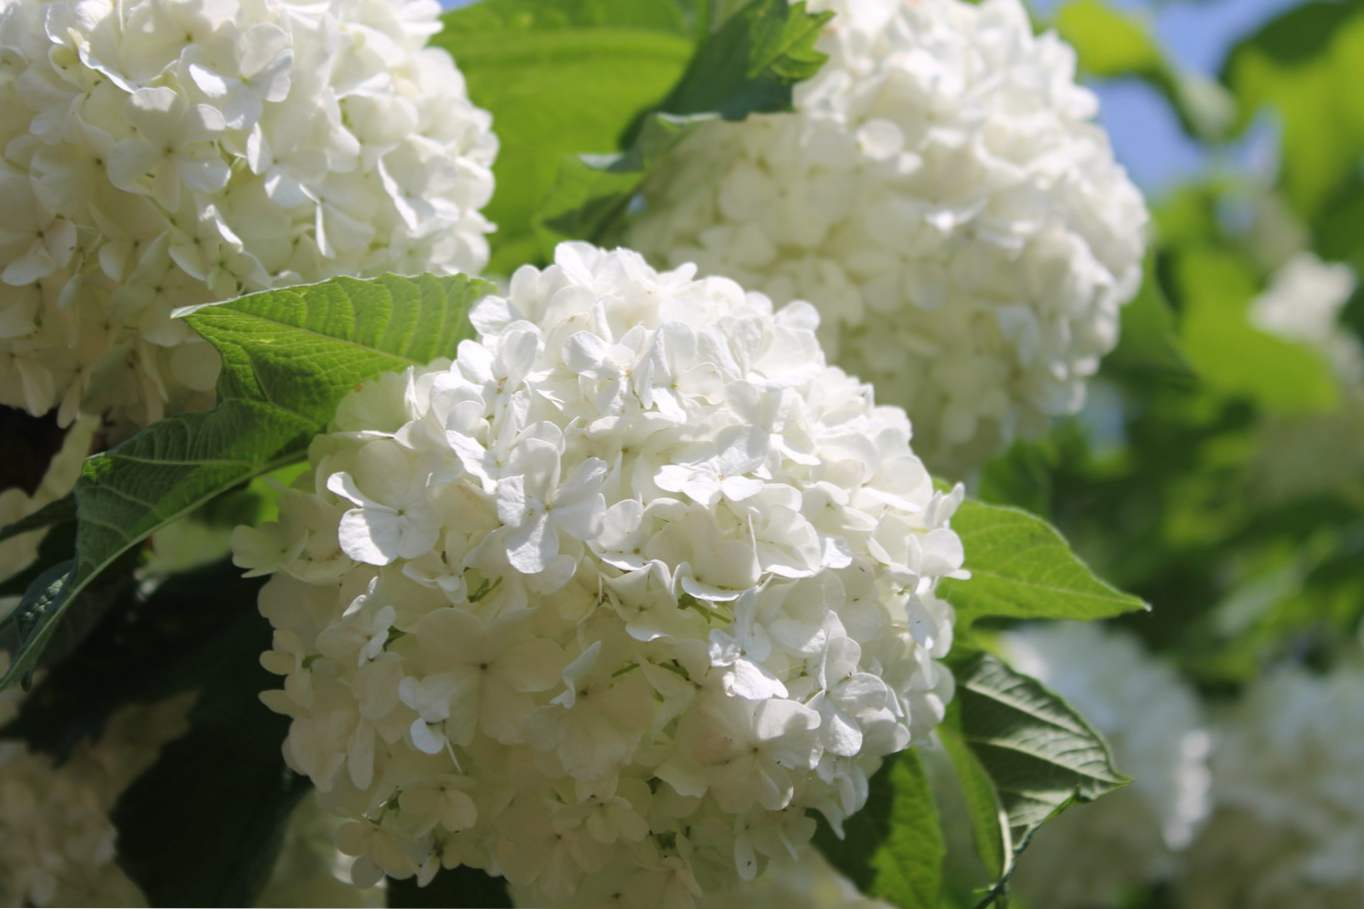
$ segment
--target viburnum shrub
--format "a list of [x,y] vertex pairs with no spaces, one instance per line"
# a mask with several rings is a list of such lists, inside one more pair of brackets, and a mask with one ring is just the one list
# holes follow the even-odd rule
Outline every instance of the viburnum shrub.
[[[0,0],[0,903],[19,905],[473,905],[687,907],[1056,907],[1334,909],[1361,905],[1360,462],[1359,214],[1348,58],[1364,20],[1344,4],[1309,4],[1231,50],[1216,82],[1182,71],[1143,22],[1098,0],[1068,0],[1032,17],[1019,0],[480,0],[443,11],[433,0]],[[1266,104],[1279,109],[1280,177],[1227,175],[1170,190],[1151,212],[1111,148],[1085,77],[1132,76],[1169,101],[1185,134],[1225,150]]]
[[682,141],[646,188],[642,214],[626,233],[630,244],[661,265],[691,262],[771,295],[776,303],[808,299],[821,312],[821,339],[832,360],[875,384],[883,401],[904,406],[914,424],[916,448],[935,470],[962,476],[1017,438],[1041,434],[1050,417],[1078,412],[1087,380],[1117,341],[1119,309],[1139,288],[1147,215],[1141,196],[1115,161],[1106,134],[1092,122],[1099,108],[1092,92],[1075,84],[1075,53],[1051,32],[1036,36],[1020,0],[988,0],[977,6],[954,0],[820,0],[811,6],[835,12],[817,46],[830,57],[816,76],[796,87],[794,111],[706,125]]
[[927,739],[952,693],[952,675],[938,662],[952,646],[952,609],[935,595],[940,579],[963,576],[961,542],[948,524],[963,491],[939,492],[913,450],[904,412],[875,405],[870,387],[826,363],[816,338],[817,312],[802,302],[780,308],[724,277],[697,278],[691,266],[659,274],[634,253],[565,243],[548,269],[519,268],[505,296],[484,298],[470,314],[478,336],[461,343],[453,362],[381,377],[340,402],[331,430],[311,445],[309,471],[282,500],[280,522],[236,532],[235,561],[251,571],[276,573],[260,597],[276,637],[263,662],[286,681],[266,702],[292,719],[284,750],[291,766],[318,785],[324,805],[354,819],[339,834],[360,885],[468,865],[502,875],[543,902],[596,905],[616,893],[629,905],[686,904],[755,875],[811,838],[814,809],[836,827],[866,802],[868,779],[887,756]]
[[487,261],[489,222],[478,212],[493,193],[492,163],[497,149],[488,114],[469,103],[461,75],[444,51],[424,47],[439,25],[436,0],[118,0],[5,0],[0,3],[0,211],[0,402],[40,415],[59,405],[63,424],[83,410],[137,427],[212,401],[219,357],[173,314],[174,308],[347,273],[479,271]]

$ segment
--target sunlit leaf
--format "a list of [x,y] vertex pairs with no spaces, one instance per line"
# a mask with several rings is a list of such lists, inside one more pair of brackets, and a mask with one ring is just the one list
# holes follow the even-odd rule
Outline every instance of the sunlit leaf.
[[76,555],[71,575],[40,598],[22,604],[11,619],[20,632],[11,666],[0,687],[29,674],[68,607],[101,573],[150,534],[241,483],[302,458],[313,436],[324,430],[341,398],[376,375],[455,354],[458,342],[471,334],[467,313],[472,303],[492,290],[490,285],[463,276],[406,278],[387,276],[370,280],[341,278],[305,287],[268,291],[196,310],[186,318],[222,354],[224,366],[218,389],[221,404],[208,414],[186,414],[159,422],[116,448],[88,459],[75,489],[78,517]]

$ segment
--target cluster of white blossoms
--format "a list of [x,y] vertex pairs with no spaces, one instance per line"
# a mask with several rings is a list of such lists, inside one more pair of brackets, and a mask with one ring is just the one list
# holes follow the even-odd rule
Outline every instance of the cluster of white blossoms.
[[97,743],[83,743],[64,763],[56,764],[50,756],[33,752],[21,741],[0,740],[0,906],[146,906],[146,898],[116,863],[117,834],[109,815],[121,793],[155,762],[162,747],[185,732],[193,695],[181,695],[153,705],[131,705],[114,713]]
[[759,874],[770,860],[790,856],[813,834],[812,808],[836,825],[866,802],[868,779],[885,756],[928,739],[952,693],[952,676],[938,661],[951,647],[953,610],[934,594],[941,577],[963,577],[961,541],[948,525],[963,492],[939,492],[912,449],[904,411],[874,406],[871,388],[824,362],[813,308],[800,302],[783,308],[725,278],[695,279],[693,266],[659,274],[637,254],[564,243],[549,269],[518,269],[505,296],[486,297],[471,313],[479,338],[460,343],[455,361],[379,378],[350,395],[310,452],[312,471],[282,497],[279,522],[236,532],[237,564],[272,577],[259,602],[276,633],[262,664],[286,678],[265,702],[293,719],[284,748],[289,764],[317,784],[325,807],[350,818],[338,836],[360,884],[468,865],[504,876],[537,904],[682,906]]
[[1213,817],[1190,851],[1184,883],[1188,903],[1201,909],[1268,909],[1292,905],[1321,909],[1358,909],[1364,902],[1364,800],[1361,796],[1361,770],[1364,762],[1364,669],[1343,666],[1324,678],[1293,670],[1279,670],[1259,679],[1217,727],[1213,763]]
[[1061,695],[1110,743],[1118,768],[1132,777],[1132,784],[1091,804],[1073,806],[1039,830],[1012,879],[1020,893],[1036,906],[1085,907],[1116,904],[1127,889],[1171,879],[1177,871],[1179,857],[1208,813],[1210,781],[1208,761],[1211,742],[1195,695],[1170,666],[1153,658],[1127,633],[1079,622],[1028,627],[1005,635],[1002,645],[1012,665]]
[[489,224],[478,212],[493,192],[491,164],[497,149],[488,114],[469,103],[462,77],[445,52],[423,46],[439,28],[437,0],[0,0],[0,345],[0,401],[40,415],[59,405],[63,423],[84,410],[137,426],[210,401],[219,365],[216,353],[170,314],[174,308],[344,273],[479,271],[486,262]]
[[1052,33],[1035,36],[1021,0],[817,0],[809,6],[836,13],[817,46],[831,57],[818,74],[796,89],[795,112],[706,125],[682,142],[646,191],[644,212],[627,234],[628,244],[660,263],[692,262],[766,293],[776,301],[808,300],[821,312],[823,344],[831,359],[874,385],[887,402],[905,406],[914,425],[916,449],[934,469],[961,475],[1015,438],[1039,433],[1050,416],[1075,413],[1082,405],[1085,382],[1119,337],[1119,308],[1138,290],[1148,216],[1141,196],[1114,158],[1106,134],[1092,121],[1098,109],[1095,95],[1075,83],[1075,53]]

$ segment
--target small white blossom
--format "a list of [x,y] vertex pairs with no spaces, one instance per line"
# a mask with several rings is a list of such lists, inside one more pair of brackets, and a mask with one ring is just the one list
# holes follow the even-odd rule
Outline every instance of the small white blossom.
[[1327,909],[1351,909],[1364,903],[1364,802],[1361,798],[1361,769],[1364,757],[1364,672],[1356,666],[1342,666],[1323,678],[1292,670],[1279,670],[1262,677],[1216,725],[1213,762],[1213,815],[1189,852],[1182,884],[1189,904],[1210,909],[1262,909],[1290,905]]
[[815,77],[797,86],[794,112],[707,125],[682,143],[645,193],[646,207],[627,235],[629,243],[660,263],[692,262],[769,294],[776,303],[807,299],[821,311],[821,340],[832,359],[875,385],[883,399],[905,407],[914,423],[916,449],[934,469],[962,475],[1019,436],[1036,435],[1051,416],[1078,412],[1087,380],[1118,338],[1118,310],[1139,287],[1147,213],[1140,195],[1114,160],[1107,136],[1094,124],[1096,97],[1075,83],[1075,53],[1052,33],[1036,36],[1020,0],[818,0],[809,6],[835,14],[817,46],[831,57]]
[[910,426],[902,410],[874,406],[870,388],[823,362],[810,306],[782,308],[724,278],[693,279],[694,268],[658,274],[636,254],[565,243],[548,269],[519,269],[505,296],[483,299],[470,314],[479,334],[446,362],[368,383],[340,406],[331,433],[313,442],[310,471],[282,501],[279,524],[237,532],[237,562],[254,572],[275,572],[260,601],[277,634],[262,663],[286,680],[264,700],[292,719],[285,756],[320,787],[323,805],[348,820],[338,839],[365,884],[385,876],[428,880],[441,867],[468,865],[502,875],[537,904],[590,904],[603,885],[618,888],[629,905],[689,906],[794,855],[815,829],[807,810],[823,811],[836,826],[866,801],[866,779],[888,754],[927,740],[952,693],[952,677],[939,662],[951,646],[953,611],[933,593],[941,577],[963,577],[961,543],[947,525],[963,491],[939,492],[909,445]]
[[1110,743],[1118,768],[1133,779],[1126,787],[1094,803],[1073,806],[1039,830],[1021,859],[1012,880],[1032,904],[1065,908],[1113,904],[1128,889],[1171,879],[1180,857],[1209,811],[1208,737],[1196,696],[1171,667],[1152,658],[1130,635],[1090,624],[1059,623],[1008,633],[1002,645],[1014,668],[1034,677],[1068,701]]
[[169,314],[180,307],[343,274],[478,272],[487,263],[489,222],[479,213],[491,196],[497,142],[487,113],[470,104],[462,77],[444,51],[424,46],[438,27],[439,5],[429,0],[0,0],[0,212],[0,403],[42,414],[57,407],[63,424],[80,412],[109,417],[124,430],[210,402],[220,364],[215,351]]

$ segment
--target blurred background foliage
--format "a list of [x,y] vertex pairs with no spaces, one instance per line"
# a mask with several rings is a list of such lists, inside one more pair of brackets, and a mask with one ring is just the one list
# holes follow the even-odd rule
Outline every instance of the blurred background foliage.
[[[1252,318],[1253,305],[1284,265],[1305,253],[1364,269],[1364,2],[1319,0],[1297,4],[1259,0],[1175,0],[1145,3],[1070,0],[1035,5],[1040,23],[1053,26],[1076,47],[1082,68],[1101,97],[1119,155],[1145,186],[1153,212],[1153,237],[1144,290],[1125,311],[1122,344],[1104,364],[1083,415],[1059,424],[1045,440],[1018,445],[984,471],[979,492],[986,499],[1025,506],[1052,518],[1101,575],[1155,604],[1154,612],[1120,620],[1173,660],[1208,694],[1228,694],[1275,662],[1293,660],[1324,666],[1357,642],[1364,601],[1364,393],[1358,378],[1321,343],[1268,334]],[[1364,338],[1364,296],[1357,283],[1340,316],[1338,346]],[[1189,146],[1196,148],[1197,170],[1181,170]],[[1179,123],[1179,137],[1164,133],[1161,120]],[[1199,71],[1219,53],[1221,59],[1209,73]],[[1133,85],[1148,101],[1131,103]],[[1173,22],[1179,40],[1165,40]]]

